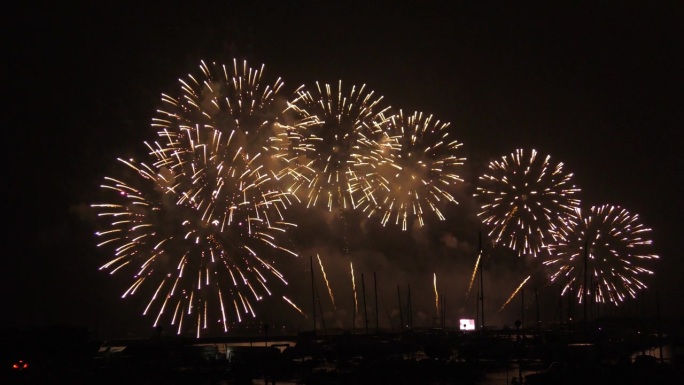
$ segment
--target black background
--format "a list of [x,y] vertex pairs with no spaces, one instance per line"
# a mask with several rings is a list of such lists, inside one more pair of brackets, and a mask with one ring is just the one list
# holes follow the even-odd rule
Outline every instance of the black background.
[[265,62],[268,73],[282,76],[289,91],[309,81],[364,83],[383,94],[392,106],[429,112],[451,123],[466,146],[473,174],[493,159],[523,147],[547,152],[573,172],[587,204],[617,204],[637,214],[650,229],[659,260],[646,298],[651,302],[659,292],[664,314],[681,318],[682,279],[681,237],[683,208],[682,108],[684,100],[682,46],[684,19],[680,2],[616,2],[491,5],[486,2],[273,2],[263,1],[186,4],[182,6],[107,1],[87,3],[21,2],[5,17],[4,106],[5,208],[0,286],[4,299],[0,324],[5,326],[67,324],[90,326],[103,322],[103,308],[121,309],[125,315],[111,316],[114,323],[136,314],[117,298],[122,286],[97,271],[106,254],[97,249],[84,208],[96,199],[101,178],[116,168],[114,159],[140,153],[142,142],[155,134],[148,124],[163,92],[177,92],[177,79],[196,70],[200,60],[230,61],[232,57],[246,58],[254,65]]

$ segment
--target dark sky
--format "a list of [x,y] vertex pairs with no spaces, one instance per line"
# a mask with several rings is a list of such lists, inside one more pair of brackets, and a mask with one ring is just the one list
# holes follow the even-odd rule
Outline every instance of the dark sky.
[[[118,298],[129,281],[113,279],[96,270],[110,255],[95,247],[94,230],[83,209],[98,198],[101,178],[116,169],[115,159],[141,153],[142,143],[155,135],[149,123],[163,93],[178,92],[178,79],[197,70],[200,60],[229,62],[233,57],[246,58],[254,67],[264,63],[268,74],[283,77],[288,94],[301,84],[316,81],[367,84],[394,107],[428,112],[450,123],[467,152],[469,182],[490,161],[520,148],[534,148],[562,162],[573,172],[585,205],[614,204],[639,214],[641,222],[653,229],[654,250],[660,257],[643,302],[632,301],[633,308],[646,306],[651,315],[658,292],[665,315],[682,318],[683,268],[680,246],[684,166],[681,155],[682,133],[684,8],[677,1],[604,5],[466,5],[461,2],[396,2],[339,2],[321,7],[320,2],[216,2],[222,5],[163,6],[109,1],[75,5],[50,2],[24,2],[6,18],[5,105],[6,186],[4,196],[9,215],[4,222],[5,239],[0,280],[5,296],[0,326],[71,324],[121,335],[148,331],[152,320],[140,316],[138,305]],[[474,312],[474,304],[463,299],[479,233],[465,204],[444,223],[407,233],[367,229],[353,236],[359,271],[386,283],[387,303],[394,300],[397,285],[410,284],[418,297],[422,291],[428,303],[435,270],[453,304],[452,318]],[[493,325],[511,324],[516,314],[496,313],[502,301],[525,276],[524,262],[492,258],[486,265],[490,276],[485,292],[499,292],[488,305]],[[336,246],[324,243],[333,236],[316,228],[317,234],[299,234],[307,239],[302,260],[290,267],[305,278],[309,255],[318,251],[327,261],[329,273],[349,274]],[[550,306],[545,313],[551,321],[557,309]],[[349,290],[340,277],[339,291]]]

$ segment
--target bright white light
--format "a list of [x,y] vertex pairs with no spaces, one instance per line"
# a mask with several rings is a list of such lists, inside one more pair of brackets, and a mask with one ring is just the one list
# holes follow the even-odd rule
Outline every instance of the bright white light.
[[460,319],[459,322],[459,326],[460,330],[475,330],[475,320],[473,319]]

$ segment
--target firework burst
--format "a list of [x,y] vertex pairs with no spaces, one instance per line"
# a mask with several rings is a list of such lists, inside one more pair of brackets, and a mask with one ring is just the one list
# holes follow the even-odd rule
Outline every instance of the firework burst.
[[[270,249],[297,255],[278,244],[277,240],[292,225],[284,221],[281,212],[286,205],[283,194],[276,191],[259,191],[259,186],[267,182],[253,162],[239,154],[229,163],[216,154],[207,157],[207,164],[177,161],[185,157],[177,153],[169,157],[159,149],[160,160],[152,165],[119,160],[137,174],[131,181],[106,177],[102,188],[113,193],[110,203],[92,205],[109,228],[96,234],[103,239],[98,245],[114,248],[114,258],[100,268],[113,274],[121,270],[133,276],[133,283],[122,297],[126,297],[139,291],[154,292],[143,314],[156,310],[155,326],[161,322],[163,314],[168,314],[172,325],[181,333],[184,321],[191,322],[190,314],[201,314],[202,329],[217,320],[227,332],[230,312],[234,312],[234,319],[240,322],[245,314],[255,315],[252,303],[272,293],[268,285],[269,277],[287,285],[282,274],[275,268]],[[203,157],[205,146],[199,146],[192,153]],[[221,312],[213,314],[206,313],[210,306]]]
[[[593,296],[594,301],[598,303],[610,302],[617,305],[629,297],[635,298],[638,291],[647,287],[640,277],[654,273],[645,267],[648,262],[660,258],[651,252],[652,241],[648,237],[651,230],[639,222],[639,217],[618,206],[603,205],[591,207],[587,215],[581,215],[580,219],[560,241],[549,246],[551,256],[544,264],[554,269],[554,273],[549,277],[552,282],[562,282],[564,293],[574,285],[578,287],[577,296],[581,303],[586,295]],[[589,282],[583,278],[586,264]]]
[[382,123],[387,120],[384,114],[389,107],[380,110],[382,97],[367,89],[365,85],[359,87],[355,86],[345,89],[340,81],[337,87],[316,82],[312,89],[302,86],[295,91],[295,98],[289,103],[285,114],[290,124],[286,125],[288,139],[285,154],[280,156],[288,162],[288,175],[294,179],[288,188],[297,196],[301,196],[307,207],[324,206],[331,210],[335,208],[343,210],[356,208],[363,204],[372,204],[375,200],[373,193],[376,188],[374,182],[375,169],[374,154],[380,149],[377,141],[382,135]]
[[[226,135],[230,134],[235,145],[243,147],[246,151],[266,153],[276,159],[281,149],[284,133],[281,125],[277,121],[286,101],[278,95],[284,84],[280,78],[267,83],[264,75],[265,67],[251,68],[246,61],[239,63],[234,59],[232,65],[213,63],[208,64],[202,61],[197,74],[190,74],[179,80],[180,88],[177,96],[162,94],[161,105],[152,121],[152,126],[161,130],[169,130],[173,132],[185,131],[199,128],[216,130]],[[270,165],[269,169],[278,170],[277,165]]]
[[487,230],[489,236],[495,244],[503,245],[517,252],[519,256],[526,255],[536,256],[542,249],[576,220],[576,212],[581,202],[576,197],[580,190],[572,184],[572,174],[564,172],[563,163],[551,164],[550,156],[540,157],[535,149],[528,152],[518,149],[508,157],[504,156],[499,160],[490,162],[487,173],[479,177],[477,189],[475,195],[481,202],[481,210],[478,214]]
[[391,116],[388,125],[388,137],[381,142],[381,154],[379,166],[384,196],[377,207],[369,206],[369,216],[376,210],[381,213],[383,226],[389,223],[401,226],[405,232],[410,221],[414,218],[423,226],[425,212],[432,212],[441,220],[445,219],[442,210],[445,203],[458,203],[452,194],[455,184],[463,181],[458,173],[465,160],[457,154],[462,144],[450,136],[449,123],[440,121],[429,115],[418,112],[406,116],[401,109],[396,115]]
[[201,67],[206,80],[182,81],[182,97],[162,96],[163,107],[152,125],[160,129],[158,142],[146,143],[151,159],[150,163],[119,159],[129,173],[116,179],[107,177],[102,187],[105,194],[112,194],[106,203],[92,205],[103,222],[103,230],[96,234],[102,240],[99,245],[113,248],[115,257],[100,268],[113,274],[120,272],[133,275],[133,283],[122,296],[127,297],[139,292],[150,297],[143,314],[156,313],[154,325],[169,322],[180,334],[192,324],[198,333],[217,322],[227,332],[230,322],[241,321],[244,316],[256,316],[254,302],[272,294],[270,283],[288,284],[275,265],[274,256],[281,254],[298,255],[282,245],[287,230],[295,225],[286,221],[283,214],[290,203],[288,195],[279,190],[266,166],[267,162],[251,138],[268,125],[261,120],[272,94],[272,87],[259,87],[260,71],[233,68],[231,77],[225,66],[220,79],[203,63]]

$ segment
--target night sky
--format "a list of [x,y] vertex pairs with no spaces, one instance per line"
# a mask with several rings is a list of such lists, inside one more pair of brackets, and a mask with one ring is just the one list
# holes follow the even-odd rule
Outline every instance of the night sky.
[[[479,224],[468,192],[488,162],[522,148],[533,148],[564,164],[582,191],[583,205],[617,204],[639,215],[641,223],[652,229],[653,251],[662,258],[652,265],[655,275],[644,279],[650,289],[624,307],[654,315],[658,295],[664,317],[684,317],[681,301],[684,290],[680,244],[684,167],[680,152],[682,133],[684,8],[678,2],[602,5],[476,5],[431,3],[341,2],[323,6],[318,2],[225,1],[218,5],[167,7],[149,4],[121,5],[119,1],[72,5],[50,2],[22,2],[6,17],[5,106],[5,199],[7,211],[0,283],[4,297],[0,326],[83,325],[101,336],[146,336],[154,319],[140,316],[142,303],[118,298],[131,282],[129,277],[111,277],[97,269],[110,258],[110,250],[97,248],[89,205],[99,200],[101,178],[119,169],[116,157],[144,156],[143,141],[155,138],[150,122],[163,93],[178,94],[179,78],[198,71],[200,60],[230,63],[234,57],[258,68],[263,62],[268,75],[284,79],[286,96],[303,83],[322,82],[367,85],[393,107],[430,113],[451,124],[453,135],[463,143],[467,161],[459,194],[460,206],[449,208],[447,220],[404,232],[386,229],[350,214],[346,237],[357,274],[364,274],[367,289],[372,286],[374,272],[381,288],[381,325],[396,308],[397,285],[404,292],[410,283],[418,321],[432,326],[433,272],[446,298],[450,320],[474,316],[476,303],[465,295],[477,251]],[[292,281],[290,295],[310,311],[309,256],[320,254],[339,301],[335,310],[321,290],[328,326],[349,327],[348,301],[351,294],[348,261],[341,251],[344,231],[332,216],[302,214],[301,225],[293,237],[300,245],[301,258],[285,263]],[[487,323],[496,326],[511,325],[519,316],[519,301],[501,313],[497,309],[530,272],[540,273],[539,263],[500,252],[484,262]],[[543,319],[550,322],[557,318],[557,286],[547,288],[541,276],[532,279],[525,300],[532,304],[531,288],[538,288],[544,300]],[[256,313],[274,325],[289,320],[294,328],[310,329],[311,321],[272,304]]]

